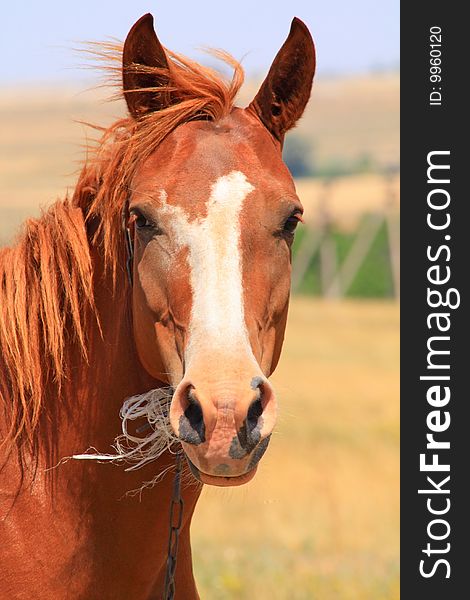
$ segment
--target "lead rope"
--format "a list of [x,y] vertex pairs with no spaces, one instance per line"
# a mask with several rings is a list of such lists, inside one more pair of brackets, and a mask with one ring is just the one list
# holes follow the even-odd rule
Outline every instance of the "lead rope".
[[[182,454],[182,449],[176,453],[176,466],[170,510],[169,533],[167,558],[163,600],[173,600],[175,593],[175,575],[179,537],[182,522],[184,503],[181,494]],[[126,264],[127,274],[131,288],[133,287],[133,260],[134,254],[133,243],[131,233],[127,223],[128,211],[128,201],[123,205],[122,214],[122,225],[124,233],[127,256]]]
[[164,590],[163,600],[173,600],[175,592],[175,582],[174,578],[176,568],[179,537],[182,521],[184,504],[181,495],[182,454],[181,450],[176,455],[176,466],[170,510],[169,533],[168,548]]

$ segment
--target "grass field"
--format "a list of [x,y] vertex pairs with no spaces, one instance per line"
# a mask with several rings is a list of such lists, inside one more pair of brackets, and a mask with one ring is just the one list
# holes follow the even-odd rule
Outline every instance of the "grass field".
[[273,378],[281,403],[280,422],[254,481],[245,487],[229,490],[205,488],[193,522],[193,544],[196,573],[202,599],[309,600],[397,600],[399,596],[399,432],[398,395],[398,308],[396,303],[366,302],[329,303],[296,297],[292,303],[287,338],[280,366]]
[[[254,482],[234,490],[205,489],[193,523],[193,544],[196,573],[203,600],[395,600],[399,598],[398,577],[399,530],[398,305],[385,302],[324,302],[295,297],[292,306],[283,358],[273,379],[281,402],[280,422]],[[79,144],[84,140],[86,129],[71,119],[107,123],[121,114],[120,106],[98,103],[96,93],[81,94],[65,89],[2,93],[0,99],[0,244],[10,241],[19,223],[28,215],[37,214],[39,205],[48,205],[72,186],[84,154]],[[380,165],[396,160],[398,153],[398,76],[318,82],[308,112],[296,132],[313,138],[317,159],[324,162],[337,157],[351,159],[369,152]],[[385,181],[375,174],[339,179],[327,200],[334,220],[351,226],[364,212],[383,207]],[[306,220],[316,221],[324,194],[321,181],[299,180],[298,192],[306,208]],[[398,181],[393,181],[394,194],[398,195]]]

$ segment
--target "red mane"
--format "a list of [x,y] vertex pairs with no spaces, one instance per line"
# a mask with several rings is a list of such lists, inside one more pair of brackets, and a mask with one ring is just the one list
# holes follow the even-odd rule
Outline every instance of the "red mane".
[[[31,447],[41,414],[52,384],[60,396],[61,385],[67,374],[67,346],[72,342],[78,345],[85,359],[87,354],[87,328],[96,318],[94,303],[93,274],[90,244],[97,246],[104,259],[105,266],[112,271],[114,282],[118,269],[122,269],[124,252],[121,223],[121,211],[128,195],[129,186],[138,165],[150,155],[167,135],[181,124],[196,119],[218,120],[231,111],[237,93],[243,82],[243,69],[229,54],[219,51],[213,53],[232,67],[234,71],[231,81],[225,80],[219,73],[168,50],[170,86],[150,90],[170,92],[176,101],[160,111],[147,114],[137,121],[128,116],[106,129],[94,127],[103,133],[101,139],[88,150],[87,163],[82,170],[72,200],[57,201],[41,218],[27,221],[15,245],[0,251],[0,352],[2,356],[0,387],[0,401],[6,418],[7,430],[2,433],[3,443]],[[99,59],[112,60],[111,66],[106,67],[121,88],[121,69],[122,45],[100,44],[92,51]],[[141,68],[148,74],[162,75],[162,69]]]

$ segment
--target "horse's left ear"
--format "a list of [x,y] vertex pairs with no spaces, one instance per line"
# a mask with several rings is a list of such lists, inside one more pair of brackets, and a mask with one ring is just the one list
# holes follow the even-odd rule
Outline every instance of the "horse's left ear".
[[313,40],[307,27],[300,19],[294,18],[287,38],[274,60],[268,74],[256,96],[248,108],[254,111],[266,127],[282,143],[285,132],[292,128],[303,113],[310,96],[315,67],[315,49]]
[[134,118],[138,118],[149,112],[156,111],[166,107],[170,103],[169,93],[164,90],[160,91],[152,91],[152,88],[159,88],[168,86],[169,80],[169,69],[168,60],[164,49],[158,39],[154,30],[152,14],[146,14],[135,23],[129,32],[123,47],[123,90],[129,111]]

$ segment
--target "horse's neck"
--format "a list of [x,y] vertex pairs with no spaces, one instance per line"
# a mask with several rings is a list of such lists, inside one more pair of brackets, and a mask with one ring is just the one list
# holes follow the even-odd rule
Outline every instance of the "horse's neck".
[[[164,572],[172,488],[172,472],[166,474],[156,486],[143,492],[140,498],[125,495],[172,466],[174,457],[168,453],[138,471],[126,472],[124,467],[87,461],[71,460],[53,467],[62,458],[94,447],[100,452],[111,452],[110,445],[120,430],[119,410],[125,397],[157,387],[158,383],[150,378],[139,364],[134,348],[129,315],[124,302],[111,293],[112,286],[97,278],[96,300],[101,329],[97,325],[91,328],[88,341],[89,355],[86,362],[78,352],[71,351],[72,365],[62,398],[51,398],[38,448],[40,457],[33,485],[25,485],[15,500],[15,483],[10,488],[10,494],[0,498],[0,514],[8,514],[3,541],[4,549],[0,554],[7,573],[20,571],[25,590],[33,592],[37,583],[37,561],[44,563],[55,556],[47,571],[48,580],[43,582],[46,598],[63,598],[68,587],[68,597],[118,597],[147,598],[149,589],[159,588]],[[201,488],[193,484],[184,488],[185,508],[181,547],[185,557],[180,562],[189,589],[193,589],[189,541],[189,523]],[[3,475],[15,482],[14,469],[12,462]]]
[[[123,401],[128,397],[163,385],[149,376],[141,365],[135,350],[132,332],[132,322],[125,281],[114,284],[108,279],[101,276],[98,266],[95,284],[96,317],[91,317],[86,343],[88,356],[84,358],[82,350],[72,345],[68,354],[70,364],[60,399],[55,392],[53,383],[43,426],[50,431],[44,431],[38,449],[46,468],[50,468],[63,457],[84,452],[92,446],[100,452],[107,453],[111,451],[111,445],[121,429],[119,414]],[[41,451],[52,444],[46,443],[53,438],[56,442],[54,451],[46,454]]]
[[[95,293],[96,315],[90,316],[86,342],[87,354],[85,358],[79,345],[74,342],[74,334],[66,335],[70,346],[63,352],[66,359],[65,377],[60,386],[53,378],[48,384],[49,391],[36,434],[36,441],[33,454],[24,454],[22,461],[24,469],[24,479],[28,484],[33,477],[33,487],[53,485],[65,477],[69,483],[76,476],[80,478],[84,469],[93,477],[95,472],[102,478],[114,478],[117,473],[127,482],[122,494],[131,489],[134,483],[140,485],[149,474],[140,472],[135,476],[121,476],[125,469],[95,464],[87,466],[77,461],[60,464],[64,458],[83,453],[92,447],[100,453],[112,453],[114,440],[121,430],[120,409],[124,400],[128,397],[163,385],[149,376],[140,363],[134,347],[130,309],[124,280],[114,285],[110,278],[102,277],[100,262],[95,260]],[[15,464],[15,453],[11,453],[10,470]],[[159,471],[159,465],[153,464],[153,472]]]

